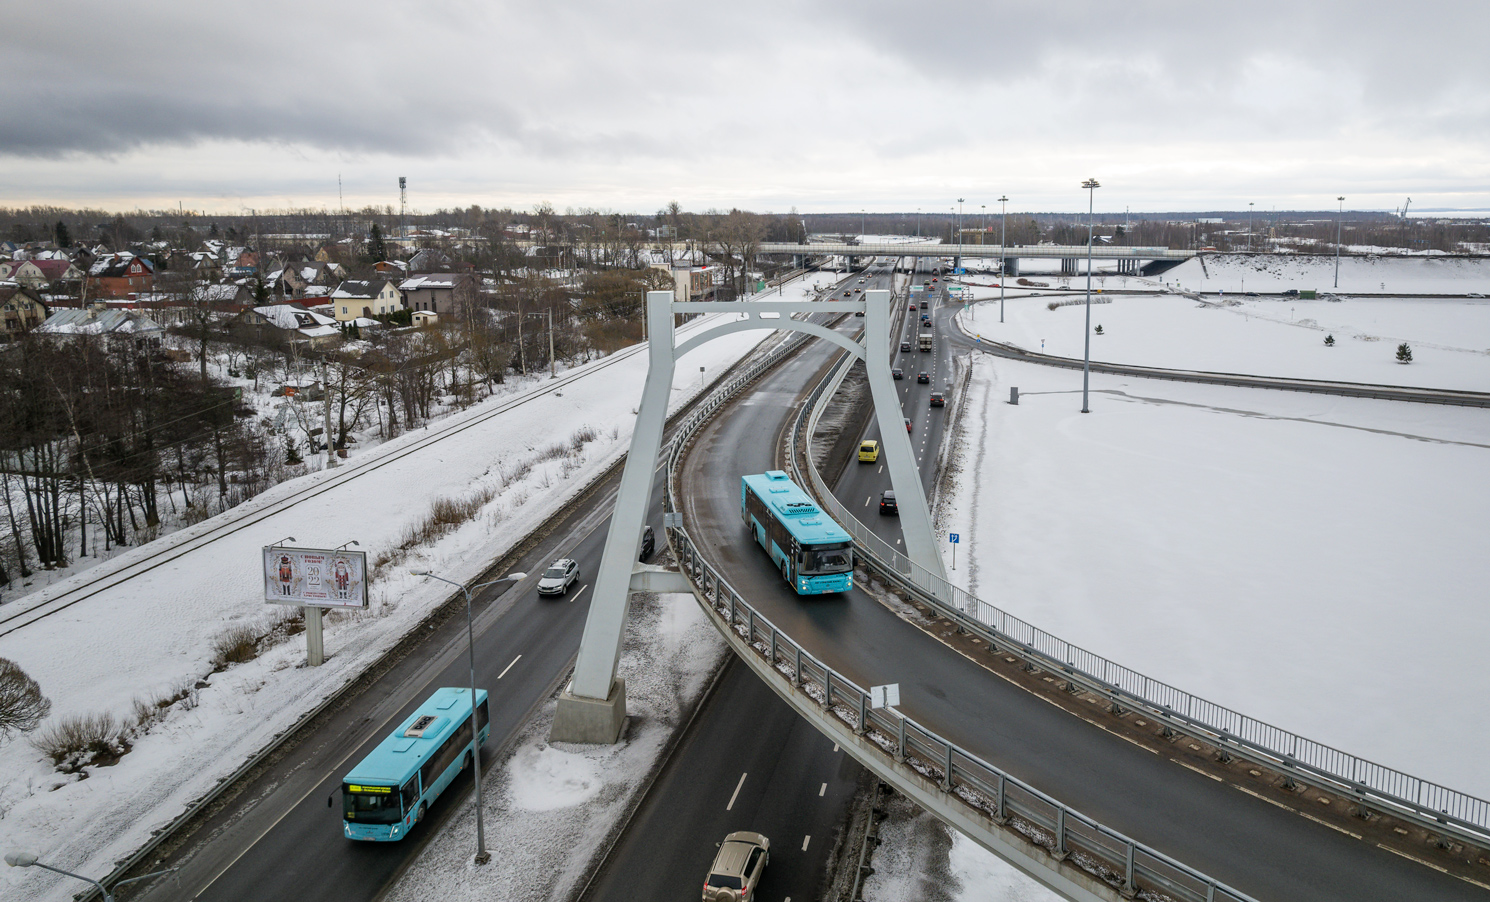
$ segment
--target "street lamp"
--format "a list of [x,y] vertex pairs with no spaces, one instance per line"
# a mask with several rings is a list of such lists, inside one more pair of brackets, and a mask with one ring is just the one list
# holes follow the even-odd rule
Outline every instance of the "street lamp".
[[860,234],[861,238],[866,234],[865,229],[865,209],[861,208],[861,230]]
[[[18,851],[9,853],[4,856],[5,863],[12,867],[38,867],[92,884],[99,890],[105,902],[114,902],[114,896],[98,881],[39,862],[37,854],[30,852]],[[141,876],[127,879],[115,884],[116,889],[120,886],[157,877],[178,870],[174,867]]]
[[1248,240],[1248,251],[1252,251],[1253,221],[1253,212],[1254,202],[1249,202],[1249,217]]
[[987,231],[986,224],[986,205],[979,205],[982,212],[981,218],[980,239],[980,246],[982,246],[984,242],[984,237]]
[[921,208],[919,207],[917,208],[916,229],[916,235],[919,239],[920,235],[920,222]]
[[1089,190],[1089,223],[1086,300],[1086,325],[1083,376],[1083,400],[1082,413],[1089,413],[1088,395],[1091,324],[1090,318],[1092,249],[1093,238],[1092,223],[1094,196],[1094,190],[1101,186],[1097,180],[1090,178],[1082,183],[1082,187]]
[[958,233],[957,238],[957,255],[954,267],[954,272],[961,267],[961,262],[960,255],[962,243],[962,231],[961,227],[962,207],[965,199],[958,197],[957,220],[956,219]]
[[1001,205],[1001,238],[1000,245],[1001,257],[1000,280],[1000,323],[1004,323],[1004,285],[1007,276],[1006,265],[1006,246],[1005,242],[1006,234],[1007,210],[1006,205],[1009,198],[1002,196],[998,199]]
[[474,647],[474,635],[472,621],[472,592],[505,580],[494,580],[468,588],[461,583],[450,580],[428,571],[414,571],[413,575],[430,578],[458,587],[463,593],[466,599],[468,631],[468,650],[470,674],[470,690],[472,711],[473,733],[477,740],[473,757],[477,832],[477,852],[474,863],[485,866],[492,858],[486,849],[484,839],[479,733],[475,680]]
[[1344,196],[1340,196],[1336,199],[1339,201],[1339,211],[1337,214],[1337,231],[1334,288],[1338,289],[1339,264],[1340,258],[1341,228],[1341,221],[1343,217],[1343,204]]

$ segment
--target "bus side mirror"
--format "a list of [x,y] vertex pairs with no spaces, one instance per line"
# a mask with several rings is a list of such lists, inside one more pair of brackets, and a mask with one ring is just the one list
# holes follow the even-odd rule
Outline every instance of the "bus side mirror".
[[328,807],[334,807],[334,793],[328,796]]

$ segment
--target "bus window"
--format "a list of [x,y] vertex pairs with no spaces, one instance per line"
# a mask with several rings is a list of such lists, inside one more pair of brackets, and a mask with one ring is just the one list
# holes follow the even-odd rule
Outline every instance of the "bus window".
[[484,698],[480,703],[478,708],[477,727],[478,732],[489,724],[489,718],[488,701]]
[[840,543],[805,546],[802,555],[802,562],[798,572],[804,574],[826,574],[852,571],[853,567],[852,548],[851,543]]
[[400,790],[404,812],[407,813],[415,810],[420,795],[418,774],[408,780]]
[[401,820],[400,796],[392,787],[380,786],[355,786],[344,784],[343,788],[344,800],[344,816],[345,820],[369,824],[394,824]]

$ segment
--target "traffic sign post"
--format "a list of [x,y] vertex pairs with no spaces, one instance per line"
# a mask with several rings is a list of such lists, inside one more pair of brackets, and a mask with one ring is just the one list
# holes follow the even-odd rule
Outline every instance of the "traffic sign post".
[[870,687],[870,706],[874,709],[899,706],[900,702],[899,684],[897,683]]
[[960,534],[956,533],[949,533],[949,542],[952,546],[952,564],[951,569],[955,570],[955,562],[956,548],[960,541]]

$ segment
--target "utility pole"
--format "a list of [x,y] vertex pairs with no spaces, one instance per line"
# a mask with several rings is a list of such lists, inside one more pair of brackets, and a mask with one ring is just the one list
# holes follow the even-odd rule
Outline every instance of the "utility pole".
[[554,346],[553,315],[552,310],[546,311],[548,319],[548,334],[549,352],[551,368],[551,379],[556,379],[556,364]]
[[1091,279],[1093,228],[1092,220],[1093,216],[1094,190],[1100,186],[1099,182],[1092,177],[1082,183],[1082,187],[1089,190],[1089,223],[1086,300],[1086,323],[1083,374],[1083,400],[1082,413],[1089,413],[1088,395],[1091,324],[1090,312],[1091,294]]
[[325,445],[327,458],[326,469],[330,469],[336,467],[335,457],[331,435],[331,419],[332,397],[329,381],[329,362],[323,354],[322,358],[324,425],[323,445]]
[[1339,203],[1339,210],[1337,214],[1337,235],[1336,246],[1334,288],[1338,289],[1339,266],[1340,256],[1341,232],[1341,223],[1343,216],[1343,204],[1344,196],[1339,196],[1337,199]]
[[998,199],[1001,205],[1001,238],[1000,245],[1001,257],[1000,280],[1000,323],[1004,323],[1004,284],[1007,278],[1006,265],[1007,260],[1006,253],[1006,233],[1007,211],[1006,205],[1008,200],[1007,196],[1003,195]]
[[1253,214],[1254,202],[1249,202],[1249,216],[1248,239],[1247,248],[1249,252],[1252,250],[1253,221]]

